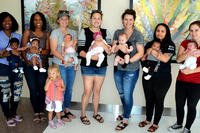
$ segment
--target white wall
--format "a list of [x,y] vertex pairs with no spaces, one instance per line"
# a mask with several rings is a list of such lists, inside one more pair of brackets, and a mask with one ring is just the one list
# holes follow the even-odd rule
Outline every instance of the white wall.
[[[124,10],[129,7],[129,0],[102,0],[102,4],[101,7],[104,14],[103,19],[103,23],[102,27],[109,29],[109,31],[113,34],[116,29],[122,27],[121,22],[121,15]],[[108,59],[109,64],[107,73],[105,81],[103,85],[101,95],[100,102],[106,104],[121,104],[120,101],[114,82],[113,77],[113,69],[112,65],[114,56],[110,56]],[[0,6],[0,12],[4,11],[8,11],[9,12],[15,16],[20,25],[20,32],[21,30],[21,1],[19,0],[3,0],[2,4]],[[177,64],[172,64],[172,69],[173,81],[165,99],[165,106],[168,107],[175,107],[174,89],[175,83],[176,78],[178,70]],[[81,77],[80,70],[78,70],[77,73],[75,81],[72,101],[75,101],[80,102],[81,100],[81,96],[83,89],[82,79]],[[145,105],[145,101],[142,87],[141,82],[141,73],[140,71],[140,76],[135,89],[134,94],[134,104],[139,106],[143,106]],[[25,81],[24,80],[23,95],[25,97],[29,97],[29,93],[27,85]]]

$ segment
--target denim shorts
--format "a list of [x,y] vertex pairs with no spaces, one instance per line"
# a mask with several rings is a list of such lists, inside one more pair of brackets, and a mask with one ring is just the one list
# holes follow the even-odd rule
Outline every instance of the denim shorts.
[[96,67],[92,67],[88,66],[89,67],[83,66],[81,66],[81,74],[84,76],[105,76],[106,74],[107,67],[98,67],[100,68]]

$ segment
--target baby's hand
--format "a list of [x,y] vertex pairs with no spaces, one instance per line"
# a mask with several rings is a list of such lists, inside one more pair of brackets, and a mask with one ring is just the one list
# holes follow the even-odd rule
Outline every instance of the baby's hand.
[[133,46],[130,46],[130,48],[127,48],[127,53],[129,53],[133,51]]

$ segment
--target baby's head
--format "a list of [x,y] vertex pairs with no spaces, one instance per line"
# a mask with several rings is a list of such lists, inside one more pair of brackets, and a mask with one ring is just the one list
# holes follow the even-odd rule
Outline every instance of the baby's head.
[[35,37],[36,38],[31,38],[30,41],[31,46],[36,47],[40,46],[39,45],[39,41],[40,43],[39,38]]
[[63,38],[64,43],[65,42],[69,42],[72,41],[72,35],[70,34],[65,34]]
[[192,50],[197,49],[198,45],[196,41],[191,40],[188,44],[187,47],[188,50]]
[[95,32],[93,35],[93,39],[96,40],[104,38],[102,36],[102,34],[99,30],[99,32]]
[[52,64],[54,65],[49,66],[48,71],[48,78],[51,78],[49,79],[54,80],[60,77],[60,73],[59,68],[56,64]]
[[118,42],[120,44],[126,44],[126,43],[128,39],[127,34],[123,32],[124,33],[120,33],[119,35]]
[[18,48],[19,44],[19,40],[16,38],[11,38],[9,42],[10,46],[13,50],[16,50]]
[[161,42],[158,40],[154,40],[151,48],[154,50],[159,51],[161,46]]

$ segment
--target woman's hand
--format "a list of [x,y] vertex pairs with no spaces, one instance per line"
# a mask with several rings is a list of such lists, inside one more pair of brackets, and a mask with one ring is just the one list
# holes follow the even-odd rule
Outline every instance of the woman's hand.
[[98,60],[99,59],[98,54],[96,54],[92,56],[92,60]]
[[200,55],[200,50],[196,50],[189,52],[189,55],[192,56],[196,57],[197,59]]

